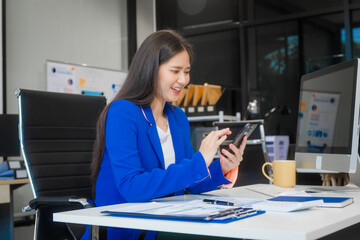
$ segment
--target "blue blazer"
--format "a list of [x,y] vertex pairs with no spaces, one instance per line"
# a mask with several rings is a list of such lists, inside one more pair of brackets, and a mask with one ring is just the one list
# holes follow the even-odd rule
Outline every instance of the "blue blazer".
[[[190,129],[188,120],[182,109],[166,103],[164,110],[167,116],[172,137],[175,154],[175,164],[171,164],[165,171],[163,153],[154,118],[150,107],[141,108],[137,105],[127,100],[117,100],[112,103],[107,113],[105,135],[105,149],[96,184],[96,195],[95,202],[97,206],[102,206],[130,202],[142,202],[172,194],[178,195],[183,194],[185,189],[192,193],[199,193],[217,189],[220,185],[230,183],[223,175],[219,159],[210,165],[208,171],[201,152],[194,153],[190,141]],[[125,229],[108,228],[108,239],[137,239],[140,231]],[[148,232],[145,239],[155,239],[156,233]]]

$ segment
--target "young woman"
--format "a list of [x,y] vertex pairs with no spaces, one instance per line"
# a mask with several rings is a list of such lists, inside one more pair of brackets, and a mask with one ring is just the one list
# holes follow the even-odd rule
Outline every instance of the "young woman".
[[[237,175],[237,168],[241,161],[246,142],[246,137],[240,147],[230,146],[234,153],[224,150],[220,158],[212,162],[219,146],[232,131],[228,129],[213,131],[202,141],[199,151],[194,153],[190,141],[190,132],[189,123],[185,114],[180,108],[168,104],[177,100],[180,92],[190,81],[190,72],[193,55],[190,45],[184,38],[174,31],[168,30],[163,30],[151,34],[142,44],[136,53],[131,64],[126,81],[116,97],[104,109],[98,121],[97,132],[97,140],[95,146],[93,166],[93,175],[96,205],[100,206],[130,202],[142,202],[164,196],[184,194],[184,190],[193,193],[205,192],[216,189],[221,186],[232,187]],[[137,239],[140,231],[126,229],[108,228],[107,235],[108,239]],[[148,232],[144,239],[156,239],[156,232]]]

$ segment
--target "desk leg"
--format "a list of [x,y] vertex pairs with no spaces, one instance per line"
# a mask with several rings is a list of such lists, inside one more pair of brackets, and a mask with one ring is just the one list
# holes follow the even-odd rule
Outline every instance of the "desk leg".
[[0,204],[0,233],[1,239],[8,240],[12,240],[13,238],[13,219],[12,208],[10,203],[4,203]]
[[89,226],[89,235],[90,233],[89,239],[94,240],[99,240],[99,226]]
[[0,238],[6,240],[12,240],[13,238],[13,210],[11,194],[10,186],[8,185],[0,185]]

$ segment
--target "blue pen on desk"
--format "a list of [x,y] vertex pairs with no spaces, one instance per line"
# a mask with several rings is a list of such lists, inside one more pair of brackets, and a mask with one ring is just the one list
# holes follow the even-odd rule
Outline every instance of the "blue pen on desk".
[[216,205],[234,206],[237,204],[235,203],[224,201],[217,200],[211,199],[203,199],[203,202]]

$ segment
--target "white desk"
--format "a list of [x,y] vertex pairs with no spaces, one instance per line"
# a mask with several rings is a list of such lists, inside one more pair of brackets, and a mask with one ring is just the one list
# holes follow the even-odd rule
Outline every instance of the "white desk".
[[[101,211],[111,209],[112,206],[94,208],[57,213],[54,214],[54,221],[63,222],[104,226],[160,231],[178,233],[211,236],[234,238],[259,239],[274,239],[278,240],[283,239],[317,239],[360,222],[360,189],[339,193],[331,193],[327,192],[326,195],[345,196],[350,196],[354,197],[354,203],[344,208],[315,208],[308,210],[289,213],[266,212],[265,214],[260,215],[225,224],[213,223],[205,223],[185,221],[178,221],[109,216],[100,213]],[[267,194],[272,195],[279,192],[293,190],[301,190],[310,186],[298,186],[294,189],[285,189],[276,187],[272,185],[261,184],[253,185],[224,190],[214,191],[210,193],[214,195],[265,199],[270,197],[259,193],[261,191]],[[187,195],[168,198],[174,200],[199,198],[199,195]],[[316,196],[322,195],[320,194],[313,194]]]
[[4,180],[0,180],[0,238],[5,240],[6,239],[12,240],[13,238],[13,201],[12,197],[13,191],[14,190],[18,187],[24,184],[29,183],[29,179],[25,178],[27,179]]

